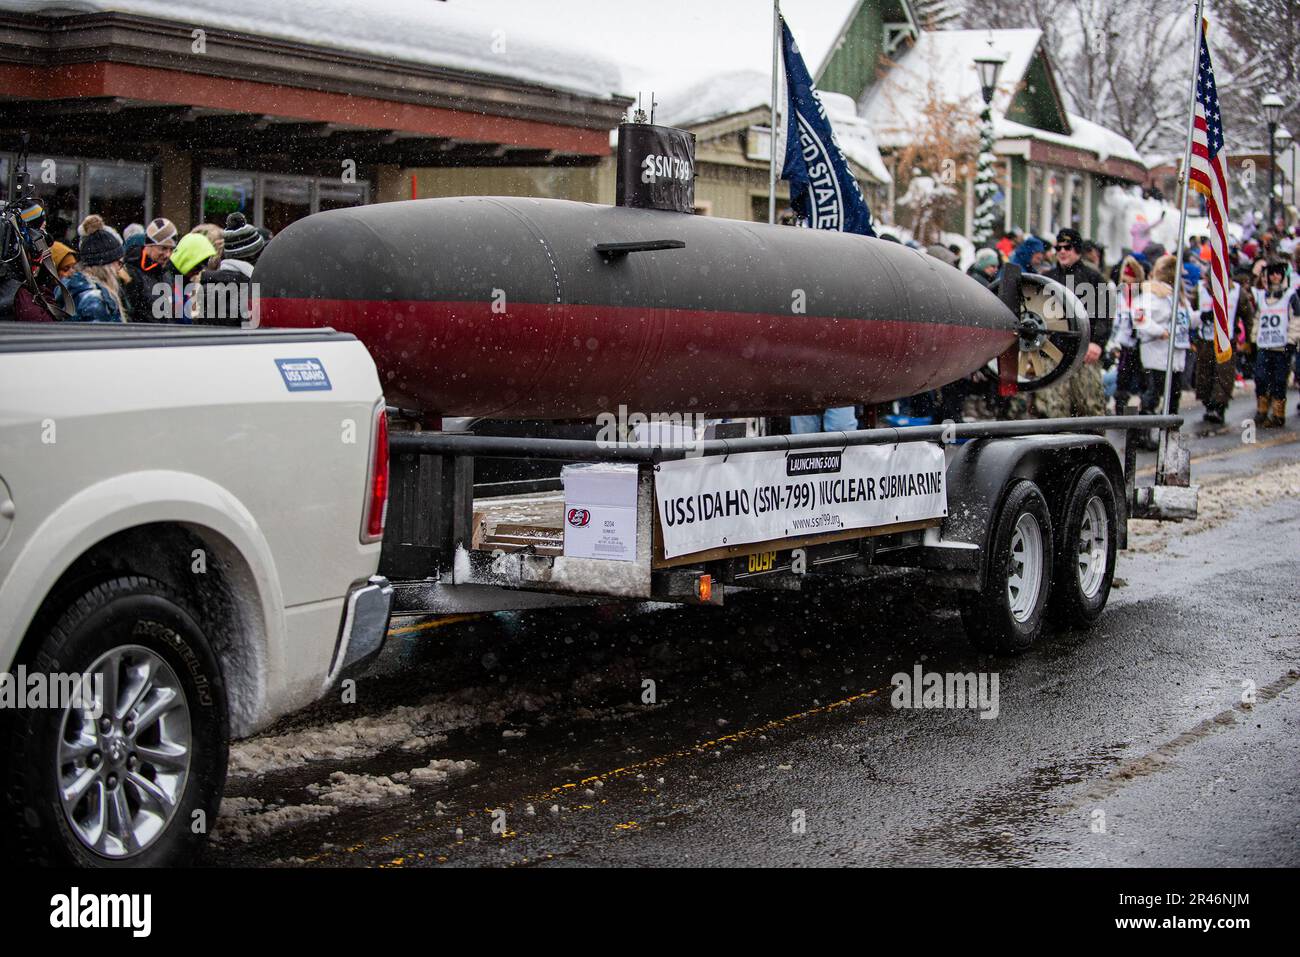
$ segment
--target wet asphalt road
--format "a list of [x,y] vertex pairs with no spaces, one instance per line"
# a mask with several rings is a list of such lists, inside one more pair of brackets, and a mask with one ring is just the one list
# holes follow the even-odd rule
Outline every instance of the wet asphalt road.
[[[1243,445],[1239,425],[1207,431],[1194,407],[1187,410],[1204,501],[1226,485],[1254,482],[1263,495],[1232,498],[1205,527],[1165,526],[1141,530],[1121,558],[1109,608],[1091,632],[1060,631],[1017,659],[979,655],[966,640],[952,596],[915,573],[898,573],[806,594],[749,593],[719,609],[605,608],[489,616],[464,622],[399,622],[377,672],[359,680],[356,704],[329,702],[284,723],[262,739],[274,757],[322,729],[349,729],[357,718],[416,714],[407,724],[431,733],[402,748],[401,732],[344,760],[299,758],[231,777],[228,795],[258,809],[252,832],[222,837],[205,858],[214,866],[300,864],[323,866],[535,865],[1299,865],[1300,831],[1300,499],[1269,494],[1271,477],[1300,461],[1298,434],[1261,431],[1254,445]],[[891,677],[919,665],[926,671],[997,673],[998,715],[984,720],[976,711],[893,709]],[[339,770],[401,786],[360,803],[322,798],[321,787]],[[436,759],[467,761],[445,780],[417,784],[403,775]],[[1252,410],[1240,399],[1228,421],[1239,424]],[[654,682],[655,703],[644,703],[646,679]]]

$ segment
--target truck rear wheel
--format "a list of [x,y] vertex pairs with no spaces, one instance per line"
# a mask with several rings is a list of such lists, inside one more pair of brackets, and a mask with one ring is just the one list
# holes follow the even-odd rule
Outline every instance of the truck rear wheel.
[[983,650],[1001,653],[1019,653],[1029,648],[1041,636],[1050,587],[1051,558],[1053,554],[1051,521],[1046,501],[1035,482],[1023,480],[1011,486],[1004,497],[992,540],[984,589],[977,593],[965,593],[962,603],[962,617],[968,635],[974,644]]
[[198,621],[166,586],[149,578],[125,575],[96,586],[71,603],[44,636],[28,666],[28,675],[77,675],[89,677],[73,700],[48,701],[49,707],[14,710],[8,722],[10,761],[3,780],[8,830],[20,856],[33,862],[61,866],[119,867],[185,864],[193,857],[215,820],[226,775],[229,737],[225,689],[220,668]]
[[1091,466],[1082,471],[1070,494],[1059,543],[1052,586],[1052,619],[1061,625],[1092,625],[1106,605],[1114,574],[1117,543],[1117,515],[1115,495],[1111,482],[1100,468]]

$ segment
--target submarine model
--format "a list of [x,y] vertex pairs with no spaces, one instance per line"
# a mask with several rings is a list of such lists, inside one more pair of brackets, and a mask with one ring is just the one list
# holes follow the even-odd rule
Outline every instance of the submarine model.
[[942,386],[996,361],[1003,395],[1042,387],[1078,366],[1087,342],[1087,320],[1071,294],[1051,295],[1050,282],[1008,266],[994,292],[940,260],[900,244],[851,234],[736,221],[665,211],[532,198],[457,197],[387,203],[321,212],[292,224],[269,244],[253,273],[260,292],[256,324],[279,327],[329,327],[354,334],[367,346],[376,363],[388,403],[423,415],[542,420],[588,419],[622,405],[642,412],[700,412],[713,416],[784,415],[893,400]]

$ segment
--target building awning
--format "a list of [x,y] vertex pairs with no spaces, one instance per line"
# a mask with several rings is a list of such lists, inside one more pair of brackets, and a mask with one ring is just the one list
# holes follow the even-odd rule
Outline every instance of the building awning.
[[87,152],[97,140],[117,154],[158,155],[158,147],[181,148],[240,165],[252,160],[285,161],[304,170],[327,164],[336,169],[339,158],[401,166],[590,165],[609,153],[608,131],[619,123],[630,99],[560,90],[510,77],[381,58],[288,39],[272,39],[216,29],[202,30],[203,54],[195,54],[196,32],[193,24],[108,11],[67,16],[20,16],[0,11],[0,136],[26,129],[50,153],[60,148],[50,140],[76,140],[76,152]]

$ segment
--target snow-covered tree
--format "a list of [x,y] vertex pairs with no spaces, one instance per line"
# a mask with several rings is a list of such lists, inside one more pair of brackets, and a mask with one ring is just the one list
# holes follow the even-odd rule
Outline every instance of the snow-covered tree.
[[917,21],[923,29],[952,29],[957,27],[963,16],[967,0],[912,0],[910,6]]
[[974,184],[975,206],[973,221],[973,235],[976,243],[991,242],[997,227],[995,200],[998,190],[992,126],[991,109],[986,105],[981,114],[979,150],[976,160],[976,172]]
[[[968,28],[1037,28],[1043,30],[1045,48],[1069,110],[1123,134],[1142,152],[1178,152],[1185,129],[1187,80],[1190,67],[1192,25],[1191,8],[1183,4],[1135,4],[1128,0],[966,0],[964,23]],[[1282,5],[1295,0],[1276,0]]]
[[1260,101],[1269,91],[1278,93],[1286,105],[1280,122],[1294,135],[1300,135],[1300,20],[1297,16],[1296,0],[1207,0],[1210,28],[1209,37],[1216,75],[1217,86],[1229,139],[1245,147],[1266,146],[1267,133]]

